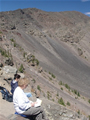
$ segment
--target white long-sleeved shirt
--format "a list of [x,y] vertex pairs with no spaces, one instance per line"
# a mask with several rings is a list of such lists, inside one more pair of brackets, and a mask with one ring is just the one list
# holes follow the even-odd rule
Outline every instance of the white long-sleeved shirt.
[[25,94],[23,90],[19,87],[17,87],[14,92],[13,97],[14,109],[15,107],[16,113],[17,111],[20,115],[21,114],[27,110],[27,109],[31,107],[31,104],[32,100],[31,102]]

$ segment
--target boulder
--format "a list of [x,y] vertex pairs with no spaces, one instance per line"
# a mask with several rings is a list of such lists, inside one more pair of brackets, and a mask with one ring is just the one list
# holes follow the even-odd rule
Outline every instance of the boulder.
[[11,73],[15,74],[17,72],[17,68],[10,66],[4,66],[2,70],[3,70],[3,72],[7,73]]
[[15,73],[16,75],[17,69],[15,67],[9,66],[4,66],[1,71],[0,74],[1,72],[0,76],[1,74],[4,78],[5,79],[9,80],[13,79],[14,75]]

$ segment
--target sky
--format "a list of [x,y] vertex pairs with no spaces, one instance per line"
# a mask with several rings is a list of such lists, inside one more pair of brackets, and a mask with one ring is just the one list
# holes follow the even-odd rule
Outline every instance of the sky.
[[0,0],[0,12],[5,11],[12,11],[18,9],[31,8],[35,8],[40,9],[44,11],[53,12],[69,11],[77,11],[82,13],[90,17],[90,0]]

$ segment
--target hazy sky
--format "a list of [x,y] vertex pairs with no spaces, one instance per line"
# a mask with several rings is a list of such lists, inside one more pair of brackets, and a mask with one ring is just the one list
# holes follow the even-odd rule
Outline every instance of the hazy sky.
[[0,12],[3,11],[7,11],[19,9],[30,8],[36,8],[46,11],[60,12],[61,11],[78,11],[89,16],[90,16],[90,0],[0,0]]

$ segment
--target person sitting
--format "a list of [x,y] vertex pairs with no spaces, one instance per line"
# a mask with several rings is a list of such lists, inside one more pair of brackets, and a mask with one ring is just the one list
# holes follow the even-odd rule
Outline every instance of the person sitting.
[[18,85],[18,82],[21,76],[18,74],[14,74],[14,78],[11,82],[11,92],[13,95],[14,91]]
[[15,90],[13,96],[13,100],[15,111],[19,114],[30,116],[35,116],[35,120],[47,120],[46,117],[45,113],[42,107],[41,106],[37,107],[35,107],[36,102],[30,101],[26,95],[25,96],[24,89],[28,86],[29,82],[28,79],[24,78],[22,80],[21,78],[18,82],[18,86]]
[[[14,78],[11,82],[11,92],[13,96],[14,91],[17,87],[18,86],[18,82],[21,77],[19,74],[14,74]],[[27,97],[31,97],[33,95],[30,93],[25,93]]]

